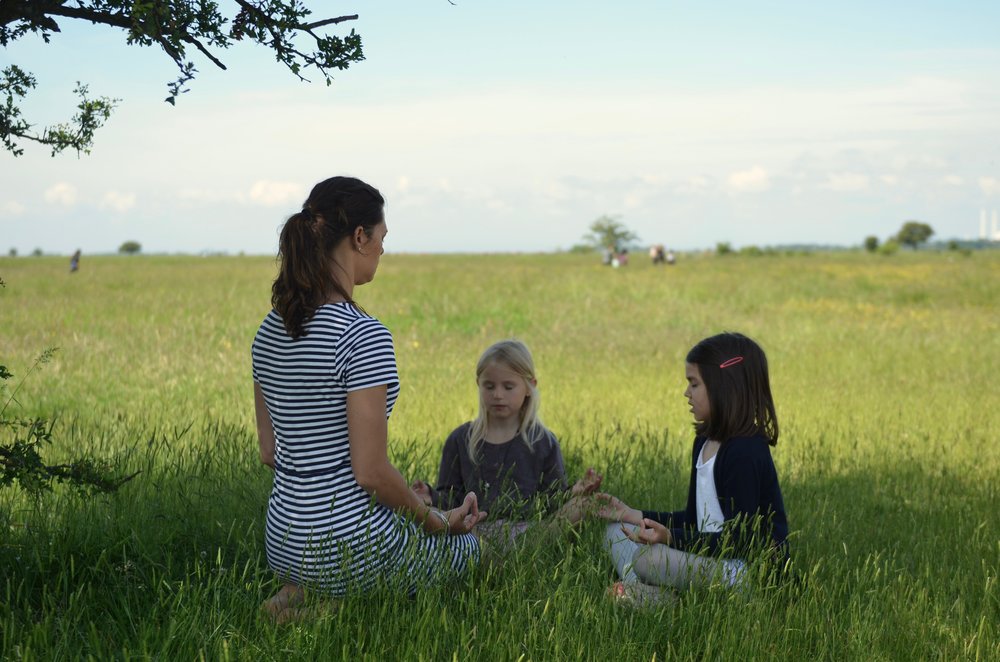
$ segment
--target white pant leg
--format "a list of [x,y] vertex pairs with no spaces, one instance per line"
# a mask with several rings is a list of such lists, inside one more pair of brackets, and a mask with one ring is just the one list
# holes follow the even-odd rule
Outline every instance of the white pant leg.
[[[604,546],[610,555],[618,575],[624,582],[638,582],[639,578],[632,568],[633,556],[639,548],[638,544],[627,538],[622,531],[622,525],[618,523],[607,524],[604,540]],[[623,526],[633,530],[637,527],[627,524]]]
[[745,562],[734,559],[718,559],[685,552],[662,544],[644,546],[632,559],[636,575],[645,583],[669,586],[679,589],[685,589],[695,586],[706,586],[719,581],[730,586],[738,585],[745,570]]

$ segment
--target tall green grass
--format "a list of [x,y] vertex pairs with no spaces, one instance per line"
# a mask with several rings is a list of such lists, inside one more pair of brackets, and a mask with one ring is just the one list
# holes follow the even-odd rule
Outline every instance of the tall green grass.
[[403,389],[389,427],[392,459],[410,477],[433,478],[444,436],[475,413],[474,364],[481,350],[499,338],[517,335],[534,350],[544,419],[560,438],[571,474],[593,465],[606,475],[605,487],[638,507],[680,508],[686,493],[691,427],[683,396],[683,357],[696,340],[722,330],[739,330],[758,339],[768,353],[782,434],[775,454],[793,532],[793,553],[802,584],[737,592],[707,589],[662,609],[636,612],[611,605],[602,597],[612,571],[599,551],[600,525],[585,526],[577,539],[532,541],[500,567],[483,567],[456,587],[429,590],[411,600],[388,594],[348,599],[336,612],[298,625],[277,627],[258,619],[257,606],[276,587],[264,561],[262,529],[271,474],[256,462],[248,346],[268,304],[274,261],[266,258],[86,257],[78,274],[54,258],[0,259],[0,361],[19,376],[46,347],[59,346],[56,359],[30,378],[18,395],[20,415],[57,416],[51,459],[89,453],[141,474],[115,495],[87,498],[62,488],[34,502],[15,489],[0,491],[0,659],[254,659],[356,657],[367,659],[725,658],[1000,659],[1000,516],[997,512],[1000,346],[1000,255],[900,254],[890,257],[853,254],[682,259],[678,267],[652,267],[641,261],[615,271],[582,256],[386,256],[374,283],[356,291],[359,301],[394,332]]

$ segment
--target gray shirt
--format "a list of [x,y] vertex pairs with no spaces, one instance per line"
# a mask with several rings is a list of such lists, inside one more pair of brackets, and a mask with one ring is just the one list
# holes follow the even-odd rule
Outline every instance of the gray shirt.
[[538,437],[530,447],[520,434],[500,445],[483,441],[478,445],[478,462],[473,462],[469,454],[469,423],[465,423],[451,433],[445,443],[440,466],[437,487],[430,491],[434,506],[444,509],[458,507],[468,492],[476,492],[479,508],[487,511],[490,519],[529,519],[535,511],[550,512],[560,505],[562,494],[567,488],[564,464],[558,440],[552,433],[543,427],[534,432]]

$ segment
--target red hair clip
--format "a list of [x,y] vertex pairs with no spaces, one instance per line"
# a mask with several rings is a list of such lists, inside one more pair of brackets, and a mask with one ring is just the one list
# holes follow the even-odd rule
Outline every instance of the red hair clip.
[[724,369],[743,362],[744,358],[741,356],[737,356],[727,360],[720,364],[719,368]]

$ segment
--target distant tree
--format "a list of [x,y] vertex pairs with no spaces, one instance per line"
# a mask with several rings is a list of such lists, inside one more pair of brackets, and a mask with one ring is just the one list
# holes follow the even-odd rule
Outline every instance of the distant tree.
[[959,242],[954,239],[952,239],[947,242],[947,249],[950,251],[956,251],[960,250],[961,246]]
[[118,249],[118,253],[130,255],[139,253],[141,250],[141,243],[131,240],[129,240],[121,244]]
[[750,245],[741,248],[739,252],[741,255],[756,256],[760,256],[764,254],[763,250],[759,247],[755,245]]
[[864,247],[866,251],[873,253],[878,250],[879,244],[879,238],[873,235],[868,235],[864,240]]
[[731,254],[733,251],[731,244],[728,242],[718,242],[716,246],[716,254],[722,256]]
[[18,253],[17,249],[15,247],[11,247],[9,250],[8,255],[11,257],[17,257]]
[[41,257],[43,254],[42,248],[37,247],[32,251],[31,255],[35,257]]
[[896,240],[901,244],[909,246],[916,251],[919,245],[927,241],[934,233],[930,225],[919,221],[912,220],[905,222],[896,236]]
[[897,253],[899,249],[899,243],[894,239],[890,239],[880,245],[878,249],[879,254],[888,256]]
[[[319,29],[359,18],[356,14],[316,20],[301,0],[236,0],[229,4],[236,12],[224,16],[217,2],[210,0],[165,0],[142,2],[127,0],[0,0],[0,46],[4,47],[28,34],[38,34],[46,44],[61,29],[57,21],[76,20],[121,29],[128,45],[159,46],[178,68],[178,78],[167,85],[167,102],[173,104],[197,73],[194,62],[188,59],[188,49],[195,49],[219,68],[227,69],[213,52],[230,48],[235,42],[250,41],[272,50],[277,60],[301,80],[307,80],[302,73],[311,67],[330,85],[332,70],[343,70],[364,59],[360,36],[352,29],[344,38],[326,34]],[[79,97],[78,112],[70,121],[37,131],[21,114],[20,102],[37,83],[33,75],[12,64],[0,71],[0,137],[6,150],[17,156],[24,152],[16,141],[31,140],[51,148],[53,155],[67,148],[89,154],[95,132],[107,121],[119,100],[106,97],[89,98],[87,85],[78,82],[74,92]]]
[[603,215],[590,224],[589,231],[583,238],[586,243],[595,249],[600,249],[610,246],[618,251],[637,241],[639,237],[618,221],[618,217]]

